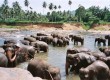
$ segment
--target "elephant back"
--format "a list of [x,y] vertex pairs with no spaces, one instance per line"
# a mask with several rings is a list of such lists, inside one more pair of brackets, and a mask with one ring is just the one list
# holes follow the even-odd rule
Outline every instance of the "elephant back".
[[35,38],[31,37],[24,37],[24,40],[27,40],[31,42],[35,42],[37,40]]
[[34,77],[38,76],[36,77],[40,77],[44,78],[44,73],[42,73],[46,70],[48,70],[49,64],[45,61],[41,59],[34,59],[30,61],[28,65],[27,70],[31,72],[31,73]]

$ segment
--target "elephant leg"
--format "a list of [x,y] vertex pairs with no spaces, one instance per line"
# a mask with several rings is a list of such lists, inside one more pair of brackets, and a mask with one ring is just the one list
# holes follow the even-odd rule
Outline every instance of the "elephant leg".
[[70,64],[67,62],[66,61],[65,67],[66,75],[68,75],[68,69],[70,68]]
[[70,67],[70,72],[73,72],[74,70],[74,66],[72,65],[71,69]]
[[103,45],[106,46],[106,42],[103,42]]

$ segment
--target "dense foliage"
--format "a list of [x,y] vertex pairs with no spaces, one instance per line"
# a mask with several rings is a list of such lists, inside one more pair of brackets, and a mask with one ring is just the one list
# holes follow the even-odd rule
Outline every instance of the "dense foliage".
[[[26,22],[24,23],[29,22],[27,23],[32,22],[80,22],[85,24],[85,25],[90,27],[91,26],[94,24],[99,24],[103,22],[110,22],[110,12],[108,8],[106,7],[102,9],[100,7],[96,6],[91,6],[91,7],[87,9],[86,10],[84,6],[80,5],[79,5],[78,9],[77,9],[74,11],[69,11],[71,10],[65,11],[66,10],[62,11],[60,9],[62,8],[61,5],[59,5],[57,6],[52,3],[48,4],[47,4],[45,0],[42,4],[42,8],[45,9],[43,10],[43,14],[39,13],[38,14],[35,10],[34,12],[33,9],[29,4],[30,4],[28,0],[24,0],[24,4],[26,8],[27,6],[27,10],[23,10],[19,3],[19,2],[16,1],[12,3],[12,7],[8,6],[8,0],[4,0],[4,2],[0,7],[0,23],[10,23],[23,22],[21,23]],[[70,5],[70,9],[72,10],[71,5],[72,5],[72,1],[70,0],[68,1],[68,5]],[[47,14],[44,14],[44,11],[46,9],[49,8],[50,12],[47,12]]]

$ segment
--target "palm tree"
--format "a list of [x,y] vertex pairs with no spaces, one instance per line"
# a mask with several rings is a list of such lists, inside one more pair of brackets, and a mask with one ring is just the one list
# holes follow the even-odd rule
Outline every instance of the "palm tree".
[[68,3],[70,6],[70,11],[71,9],[72,1],[70,0],[68,2]]
[[84,17],[86,12],[85,7],[80,5],[78,9],[76,9],[75,13],[76,11],[75,15],[77,16],[78,20],[78,22],[81,22],[83,17]]
[[[47,4],[44,0],[42,7],[43,5],[43,9],[44,7],[46,10]],[[44,13],[44,8],[43,10],[43,15]]]
[[[71,6],[72,2],[73,1],[69,0],[68,3],[70,6],[70,12],[71,10]],[[70,13],[70,19],[71,17],[71,11]]]
[[4,5],[3,10],[4,20],[6,20],[8,16],[9,11],[8,0],[4,0],[4,4],[2,5]]
[[[56,7],[56,4],[53,8],[55,9],[55,15],[56,13],[57,5]],[[56,14],[55,16],[55,23],[56,21]]]
[[58,8],[61,9],[61,6],[59,4]]
[[53,10],[53,3],[50,3],[49,5],[49,9],[52,10]]
[[28,11],[29,2],[30,1],[26,0],[24,2],[24,4],[27,8]]
[[[49,5],[49,9],[52,10],[53,10],[53,3],[50,3]],[[53,17],[52,20],[53,22]]]
[[8,0],[4,0],[4,4],[5,6],[8,5]]
[[[27,8],[27,12],[28,14],[28,10],[29,2],[30,1],[26,0],[24,2],[24,4]],[[28,20],[28,17],[27,18]]]

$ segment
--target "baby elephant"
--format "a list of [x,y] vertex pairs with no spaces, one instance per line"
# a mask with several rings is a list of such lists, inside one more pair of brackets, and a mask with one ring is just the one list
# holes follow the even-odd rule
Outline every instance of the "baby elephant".
[[81,68],[79,72],[80,80],[110,80],[109,67],[103,62],[98,60],[96,61],[87,67],[85,68]]

